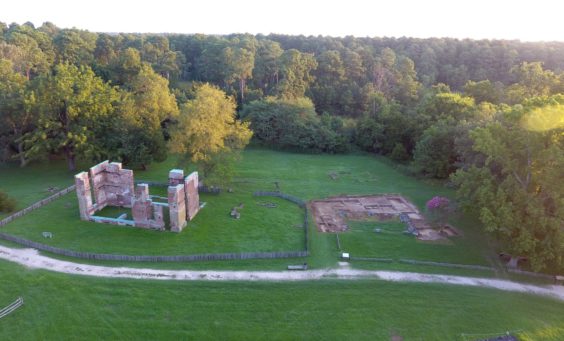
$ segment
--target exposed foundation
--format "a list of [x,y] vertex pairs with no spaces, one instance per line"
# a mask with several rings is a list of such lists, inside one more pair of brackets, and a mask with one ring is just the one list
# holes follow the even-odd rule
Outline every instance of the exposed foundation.
[[372,217],[382,220],[398,217],[402,214],[410,218],[411,224],[415,229],[419,239],[428,240],[432,240],[444,238],[444,236],[428,225],[419,211],[416,206],[399,195],[376,195],[372,196],[343,196],[311,201],[311,208],[318,230],[322,232],[340,232],[348,230],[347,220],[363,220]]

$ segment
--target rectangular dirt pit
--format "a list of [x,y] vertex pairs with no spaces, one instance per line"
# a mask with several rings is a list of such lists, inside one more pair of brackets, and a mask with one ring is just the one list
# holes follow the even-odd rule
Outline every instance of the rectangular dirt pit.
[[[416,206],[411,203],[402,197],[397,195],[371,195],[367,196],[341,196],[318,200],[314,200],[310,202],[311,210],[315,220],[319,232],[339,232],[346,231],[348,228],[346,221],[348,219],[358,220],[367,219],[371,217],[376,217],[380,219],[389,219],[402,213],[413,215],[421,216]],[[347,211],[347,215],[339,214],[339,212]]]

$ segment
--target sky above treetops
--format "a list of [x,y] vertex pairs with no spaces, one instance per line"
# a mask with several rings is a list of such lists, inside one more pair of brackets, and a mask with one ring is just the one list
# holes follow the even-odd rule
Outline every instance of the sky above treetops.
[[275,0],[200,0],[196,1],[182,0],[95,0],[5,0],[1,6],[0,21],[9,24],[13,22],[21,24],[29,21],[38,26],[48,20],[63,29],[73,27],[98,32],[189,33],[220,34],[239,33],[265,34],[276,33],[296,35],[355,36],[417,37],[421,38],[438,37],[485,39],[517,39],[525,41],[564,41],[564,30],[561,18],[564,3],[557,0],[483,0],[463,1],[441,0],[396,0],[392,1],[364,0]]

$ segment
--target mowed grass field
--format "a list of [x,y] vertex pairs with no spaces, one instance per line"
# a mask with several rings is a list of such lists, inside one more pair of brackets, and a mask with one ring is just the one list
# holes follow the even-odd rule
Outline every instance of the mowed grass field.
[[[60,199],[7,225],[3,230],[8,233],[62,248],[80,251],[142,255],[166,255],[237,252],[290,251],[303,249],[304,231],[294,226],[303,224],[303,210],[291,203],[277,198],[253,198],[250,193],[242,194],[202,195],[201,200],[207,204],[182,233],[163,232],[81,221],[77,215],[78,207],[75,193],[70,193]],[[242,219],[233,219],[228,215],[232,207],[244,203],[244,208],[240,210]],[[127,210],[114,209],[103,211],[107,216],[116,217]],[[278,208],[269,208],[257,205],[262,201],[268,201],[276,204]],[[41,236],[42,231],[52,232],[54,238],[46,239]],[[108,214],[113,211],[117,213]]]
[[475,340],[479,337],[465,339],[460,334],[495,333],[520,330],[521,340],[562,340],[564,336],[564,303],[540,297],[481,288],[430,284],[381,282],[374,280],[345,281],[329,280],[290,283],[240,282],[180,282],[176,281],[104,279],[56,274],[38,270],[29,270],[0,260],[0,305],[6,305],[21,295],[25,301],[24,306],[0,321],[0,337],[4,340],[273,340],[390,340],[392,335],[402,336],[406,340]]
[[[394,334],[408,340],[475,340],[481,336],[463,338],[462,334],[494,333],[518,330],[522,340],[564,340],[564,303],[547,298],[480,288],[434,284],[395,283],[372,280],[345,281],[329,280],[290,283],[224,282],[190,282],[143,280],[103,279],[59,274],[29,269],[0,260],[0,308],[10,303],[18,296],[24,297],[25,306],[0,321],[0,339],[12,340],[177,339],[262,339],[345,339],[390,340]],[[302,223],[302,211],[291,203],[271,197],[251,197],[254,190],[275,190],[274,182],[278,182],[282,191],[308,200],[342,194],[400,193],[422,208],[426,200],[435,195],[453,196],[452,191],[438,184],[423,182],[400,174],[386,163],[370,155],[306,155],[251,149],[244,153],[232,186],[234,192],[217,196],[201,195],[206,206],[188,228],[180,234],[81,222],[78,218],[75,195],[72,193],[4,227],[2,231],[62,247],[92,251],[137,254],[162,254],[282,250],[302,248],[303,231],[294,226]],[[465,235],[441,244],[422,243],[399,232],[402,228],[397,222],[351,222],[351,231],[340,234],[343,248],[357,256],[403,258],[473,264],[489,264],[494,256],[474,219],[463,216],[452,222]],[[52,162],[21,170],[12,166],[0,168],[0,188],[20,198],[19,208],[51,194],[45,189],[51,186],[63,187],[72,184],[72,173],[67,172],[62,163]],[[153,264],[143,263],[130,265],[161,268],[284,269],[289,264],[304,261],[297,260],[268,260]],[[339,256],[334,234],[318,233],[312,224],[309,231],[311,256],[306,259],[311,268],[335,267]],[[483,272],[452,269],[420,267],[399,264],[353,263],[353,267],[463,274],[481,276]],[[181,166],[173,158],[144,172],[135,171],[136,180],[165,181],[169,169]],[[230,208],[244,202],[240,221],[228,217]],[[52,231],[55,237],[49,241],[41,237],[41,231]],[[372,231],[376,224],[390,232],[377,235]],[[257,204],[265,201],[277,203],[277,208],[267,208]],[[108,265],[125,265],[121,263],[99,262]],[[339,174],[334,181],[328,173]]]
[[[17,164],[4,164],[0,163],[0,190],[7,192],[12,197],[17,201],[16,211],[22,209],[52,194],[48,189],[62,189],[73,184],[73,172],[69,172],[65,163],[60,161],[51,161],[53,162],[32,163],[22,169]],[[5,213],[0,213],[0,219],[8,215]]]
[[[450,262],[464,264],[483,264],[485,260],[484,256],[476,251],[472,240],[465,240],[465,236],[459,236],[433,241],[422,241],[403,233],[406,229],[405,224],[396,219],[386,221],[355,221],[349,222],[349,230],[343,233],[339,233],[340,244],[343,252],[350,252],[352,257],[385,258],[397,260],[403,258],[440,262]],[[377,234],[374,229],[380,229]]]
[[[179,234],[88,222],[79,220],[76,195],[71,193],[52,203],[21,218],[6,226],[3,230],[8,233],[54,246],[74,250],[104,253],[114,253],[138,255],[167,255],[238,252],[296,251],[304,249],[304,231],[300,227],[303,223],[303,210],[293,203],[277,198],[251,196],[255,189],[240,183],[232,193],[225,192],[219,195],[201,194],[200,201],[207,204],[184,231]],[[178,166],[173,161],[157,165],[147,172],[134,172],[136,180],[167,182],[168,170]],[[12,186],[11,178],[18,175],[7,172],[5,182],[7,192],[16,198],[21,190],[17,185]],[[128,213],[131,220],[130,209],[108,208],[98,214],[105,216],[116,217],[121,213]],[[166,189],[152,185],[150,193],[166,197]],[[231,209],[240,205],[241,219],[234,219],[229,216]],[[67,179],[67,184],[72,184],[72,175],[65,171],[60,176]],[[55,238],[45,240],[42,236],[43,231],[50,231]],[[46,187],[48,182],[39,184],[39,179],[30,178],[38,188]],[[276,208],[266,207],[263,203],[274,203]],[[27,189],[33,188],[28,184]]]
[[[297,206],[284,200],[268,197],[253,197],[252,192],[259,190],[274,190],[277,182],[282,192],[308,200],[344,194],[400,193],[423,209],[425,201],[435,195],[452,196],[452,191],[436,183],[426,183],[399,173],[388,164],[368,155],[312,155],[278,152],[261,149],[248,149],[237,167],[231,193],[224,192],[219,195],[201,194],[201,201],[207,205],[181,234],[167,233],[80,221],[76,197],[71,193],[39,210],[33,212],[4,227],[5,232],[58,247],[91,252],[142,255],[168,255],[206,253],[303,250],[304,232],[299,227],[303,221],[303,212]],[[395,236],[396,257],[470,264],[488,264],[492,254],[478,231],[480,227],[471,219],[466,217],[454,223],[465,232],[464,237],[454,239],[446,246],[423,245],[411,236]],[[72,183],[72,174],[55,164],[55,168],[59,167],[59,178],[54,176],[44,179],[40,176],[21,175],[28,181],[22,188],[19,170],[9,167],[0,173],[0,186],[13,196],[18,197],[23,193],[34,192],[21,197],[40,197],[44,188]],[[309,230],[312,255],[308,261],[313,266],[323,267],[335,265],[338,255],[334,234],[318,233],[313,223]],[[167,162],[153,165],[148,171],[135,171],[135,179],[165,182],[169,170],[176,167],[186,168],[171,157]],[[358,243],[347,243],[347,251],[357,256],[369,256],[383,253],[377,239],[370,243],[371,238]],[[236,220],[229,217],[230,208],[241,205],[241,219]],[[45,240],[42,236],[43,231],[53,232],[54,238]],[[346,241],[348,233],[354,239],[355,229],[340,235]],[[277,204],[276,209],[260,205],[265,202]],[[162,189],[154,187],[152,193],[162,195]],[[40,173],[42,165],[33,165],[36,173]],[[110,212],[116,216],[121,212],[118,208]],[[415,247],[421,251],[414,254],[410,251]],[[43,165],[50,170],[54,163]],[[371,249],[368,254],[363,249]]]

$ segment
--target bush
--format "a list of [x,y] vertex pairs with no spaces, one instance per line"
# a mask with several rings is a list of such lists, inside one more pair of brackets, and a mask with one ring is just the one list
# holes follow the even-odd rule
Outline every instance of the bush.
[[0,191],[0,212],[6,213],[14,211],[16,207],[16,201],[12,198],[11,198],[5,193]]
[[406,149],[404,145],[400,143],[396,143],[392,151],[389,155],[390,158],[395,161],[402,162],[406,161],[410,159],[410,156]]
[[372,118],[364,117],[359,122],[357,126],[355,137],[355,142],[358,146],[364,150],[377,153],[381,152],[382,147],[384,138],[384,125]]
[[429,177],[442,179],[447,178],[450,174],[456,170],[457,153],[455,147],[455,138],[463,135],[463,132],[457,128],[452,120],[448,121],[442,120],[436,123],[424,131],[423,135],[416,145],[414,152],[414,161],[413,165],[417,172]]
[[327,152],[332,153],[343,152],[348,149],[348,140],[343,121],[338,118],[327,115],[319,116],[315,111],[315,107],[309,98],[283,99],[268,97],[267,98],[246,104],[240,114],[242,119],[249,122],[254,134],[254,139],[266,145],[291,150],[313,152]]
[[437,226],[440,227],[444,226],[447,223],[450,216],[454,212],[454,207],[448,198],[439,196],[435,196],[426,202],[426,208],[429,215],[432,223]]

